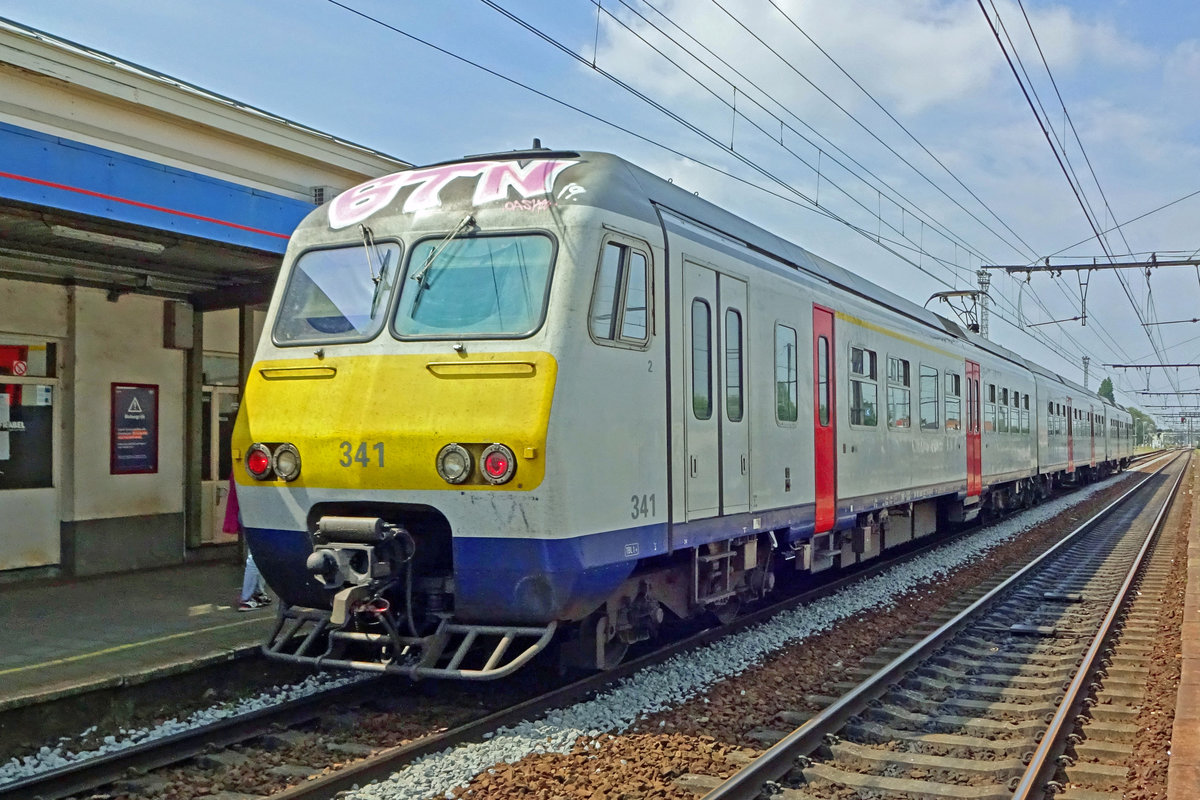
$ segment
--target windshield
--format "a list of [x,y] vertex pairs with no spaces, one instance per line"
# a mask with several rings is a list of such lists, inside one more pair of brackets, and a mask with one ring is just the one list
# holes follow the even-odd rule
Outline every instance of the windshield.
[[408,279],[404,280],[394,325],[397,336],[426,338],[523,336],[532,333],[540,326],[544,313],[554,252],[553,241],[545,235],[528,234],[445,240],[430,239],[414,245],[409,257]]
[[372,243],[367,246],[361,244],[305,252],[294,264],[274,329],[274,341],[281,345],[366,340],[376,335],[382,326],[400,256],[400,247],[394,243]]

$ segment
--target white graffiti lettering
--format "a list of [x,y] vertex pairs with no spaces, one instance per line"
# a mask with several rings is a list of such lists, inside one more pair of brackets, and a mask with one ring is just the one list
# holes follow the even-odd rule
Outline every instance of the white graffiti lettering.
[[473,177],[477,179],[473,202],[476,206],[508,200],[511,191],[527,200],[552,193],[556,178],[562,171],[579,162],[568,160],[534,160],[523,165],[509,161],[493,161],[462,163],[396,173],[363,183],[338,195],[328,207],[329,223],[333,229],[341,229],[362,222],[393,202],[402,188],[415,187],[404,201],[402,213],[435,210],[441,206],[440,192],[453,180]]

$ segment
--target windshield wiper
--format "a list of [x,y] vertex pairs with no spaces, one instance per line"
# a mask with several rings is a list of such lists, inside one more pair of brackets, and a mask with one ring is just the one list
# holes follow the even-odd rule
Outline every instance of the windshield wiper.
[[454,230],[447,235],[429,255],[420,269],[412,275],[411,279],[417,281],[423,288],[425,285],[425,276],[435,260],[450,243],[466,228],[475,224],[474,216],[467,214]]
[[[392,252],[381,252],[374,239],[373,232],[367,226],[360,224],[359,226],[363,241],[370,276],[374,286],[370,310],[371,318],[374,319],[378,301],[384,289],[388,288],[385,282]],[[373,256],[379,263],[379,271],[377,275],[374,266]]]

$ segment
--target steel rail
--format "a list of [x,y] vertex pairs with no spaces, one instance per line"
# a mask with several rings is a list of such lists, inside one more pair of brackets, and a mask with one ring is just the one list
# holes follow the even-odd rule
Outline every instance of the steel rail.
[[934,653],[953,635],[968,625],[974,617],[991,606],[1000,597],[1046,560],[1108,516],[1172,463],[1172,458],[1054,545],[892,661],[854,689],[841,697],[756,758],[751,764],[705,795],[701,800],[757,800],[766,782],[776,780],[791,770],[800,756],[806,756],[820,746],[825,736],[842,728],[850,718],[866,709],[871,701],[881,696],[911,669]]
[[1062,749],[1067,720],[1072,718],[1084,700],[1085,683],[1090,680],[1097,658],[1113,633],[1116,619],[1127,602],[1129,594],[1139,574],[1146,555],[1155,541],[1175,497],[1186,470],[1186,462],[1185,468],[1180,470],[1141,547],[1088,650],[1038,746],[1029,765],[1013,793],[1013,800],[1024,800],[1047,793],[1045,785],[1056,766],[1055,759]]
[[[683,651],[699,647],[793,607],[823,597],[911,558],[944,541],[939,537],[918,547],[738,618],[728,625],[707,628],[671,645],[631,661],[614,670],[585,677],[542,696],[528,700],[450,730],[383,751],[333,773],[313,779],[273,796],[279,798],[326,797],[357,784],[387,775],[423,755],[477,738],[497,727],[519,721],[536,712],[579,700],[628,675]],[[211,747],[225,747],[264,734],[279,725],[294,725],[319,716],[326,709],[317,707],[329,699],[365,693],[372,698],[371,687],[388,678],[380,677],[337,689],[138,744],[116,752],[82,760],[14,781],[0,784],[0,800],[48,800],[86,792],[120,779],[130,770],[148,771],[187,759]]]
[[369,698],[377,693],[375,686],[379,679],[373,678],[293,700],[268,708],[260,709],[160,738],[142,742],[128,748],[75,762],[11,782],[0,783],[0,800],[49,800],[89,791],[120,779],[130,770],[142,771],[159,768],[195,755],[210,747],[226,747],[272,730],[278,725],[294,725],[319,717],[326,709],[326,702],[364,694]]

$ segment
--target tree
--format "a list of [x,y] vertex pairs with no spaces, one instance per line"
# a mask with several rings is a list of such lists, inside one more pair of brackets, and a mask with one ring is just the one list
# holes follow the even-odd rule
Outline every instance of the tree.
[[1135,429],[1135,445],[1144,444],[1150,440],[1152,434],[1158,430],[1153,418],[1133,406],[1131,406],[1126,409],[1132,416]]
[[1098,394],[1102,397],[1115,404],[1116,403],[1114,394],[1113,385],[1111,379],[1106,376],[1101,383],[1098,390]]

